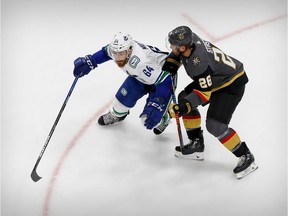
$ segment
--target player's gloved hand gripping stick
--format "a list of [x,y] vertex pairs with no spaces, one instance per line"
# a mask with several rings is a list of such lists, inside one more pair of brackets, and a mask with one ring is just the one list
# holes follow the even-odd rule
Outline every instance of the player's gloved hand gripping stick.
[[45,151],[52,136],[55,129],[67,103],[77,82],[79,77],[80,76],[76,76],[65,100],[62,106],[54,123],[47,138],[43,147],[38,158],[34,167],[32,171],[31,176],[32,180],[35,182],[39,181],[42,177],[41,177],[38,175],[36,170],[41,159]]

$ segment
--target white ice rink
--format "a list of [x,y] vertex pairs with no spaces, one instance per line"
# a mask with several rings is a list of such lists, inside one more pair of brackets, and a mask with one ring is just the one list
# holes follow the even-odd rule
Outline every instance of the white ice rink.
[[[287,216],[287,210],[287,4],[286,0],[212,1],[194,1],[190,0],[176,1],[127,1],[25,0],[2,0],[1,5],[1,147],[1,216],[8,216],[198,216]],[[73,62],[77,57],[92,54],[108,43],[117,31],[129,32],[134,39],[165,50],[165,39],[168,32],[179,25],[187,25],[200,36],[212,42],[228,54],[242,61],[250,80],[243,99],[237,109],[230,124],[246,142],[255,156],[259,169],[242,180],[237,180],[232,172],[238,160],[205,130],[206,107],[201,108],[206,147],[204,162],[182,160],[174,157],[174,147],[179,144],[175,120],[162,135],[156,136],[141,126],[139,119],[146,97],[139,101],[123,123],[105,128],[98,126],[97,118],[109,108],[114,95],[126,76],[112,61],[102,64],[88,75],[79,79],[37,170],[42,179],[36,183],[31,180],[30,174],[73,81]],[[179,74],[178,91],[191,81],[181,67]],[[183,133],[185,142],[188,137]]]

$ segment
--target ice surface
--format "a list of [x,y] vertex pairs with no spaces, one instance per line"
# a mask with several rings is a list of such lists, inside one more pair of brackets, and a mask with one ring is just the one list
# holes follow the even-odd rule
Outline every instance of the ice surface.
[[[1,118],[1,212],[3,216],[81,216],[145,216],[150,215],[237,216],[272,215],[283,216],[287,214],[287,9],[287,2],[283,0],[219,1],[176,1],[172,4],[166,1],[70,1],[2,0],[2,23]],[[157,136],[143,128],[138,117],[146,99],[140,100],[122,124],[104,128],[97,125],[99,115],[107,111],[115,93],[126,76],[113,62],[102,64],[87,76],[79,79],[38,168],[38,174],[44,178],[35,184],[30,178],[30,174],[50,130],[73,81],[73,61],[79,56],[92,54],[110,41],[114,34],[120,31],[129,32],[135,40],[165,49],[165,40],[167,33],[179,25],[188,25],[203,38],[215,42],[222,50],[243,62],[250,80],[245,95],[233,117],[231,125],[247,143],[255,156],[259,169],[240,181],[231,173],[237,162],[236,158],[204,129],[206,148],[204,162],[183,160],[173,157],[174,149],[178,142],[175,120],[163,135]],[[181,68],[178,89],[183,88],[190,80]],[[202,125],[205,129],[205,107],[199,109],[203,114]]]

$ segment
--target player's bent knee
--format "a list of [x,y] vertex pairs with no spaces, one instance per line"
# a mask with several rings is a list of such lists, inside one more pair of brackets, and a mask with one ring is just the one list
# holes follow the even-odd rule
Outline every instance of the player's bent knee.
[[220,136],[222,134],[228,129],[228,125],[222,122],[209,118],[206,121],[206,127],[207,131],[216,137]]

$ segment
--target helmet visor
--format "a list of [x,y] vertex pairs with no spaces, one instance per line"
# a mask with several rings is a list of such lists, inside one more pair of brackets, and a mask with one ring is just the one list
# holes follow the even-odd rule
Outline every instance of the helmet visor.
[[169,36],[167,36],[165,40],[165,44],[166,48],[170,51],[176,50],[177,51],[179,47],[178,45],[172,44],[170,43]]

